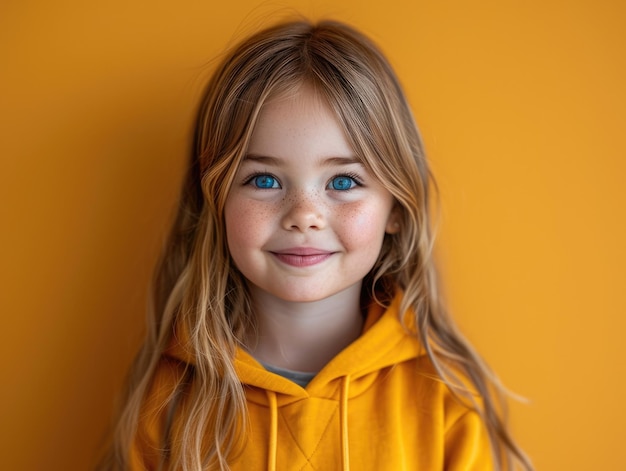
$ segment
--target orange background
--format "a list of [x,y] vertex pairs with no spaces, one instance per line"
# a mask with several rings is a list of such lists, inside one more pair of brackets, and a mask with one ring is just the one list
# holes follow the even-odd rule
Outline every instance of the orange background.
[[311,17],[329,16],[351,22],[373,37],[388,54],[404,84],[421,127],[442,193],[440,253],[450,301],[461,326],[509,387],[530,399],[529,405],[514,404],[511,418],[518,438],[541,470],[620,470],[626,418],[625,298],[626,230],[624,219],[626,156],[625,2],[601,0],[457,1],[401,0],[372,1],[350,0],[255,2],[113,0],[109,2],[8,0],[0,5],[1,207],[0,222],[2,341],[0,345],[0,467],[9,470],[88,470],[129,361],[141,338],[146,287],[178,190],[195,102],[214,59],[231,41],[293,8]]

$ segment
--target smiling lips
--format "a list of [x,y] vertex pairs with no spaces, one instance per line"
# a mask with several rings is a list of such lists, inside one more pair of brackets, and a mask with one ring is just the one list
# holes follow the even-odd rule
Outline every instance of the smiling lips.
[[324,261],[333,255],[334,252],[311,248],[302,248],[292,248],[271,252],[278,260],[288,265],[299,267],[305,267],[315,265]]

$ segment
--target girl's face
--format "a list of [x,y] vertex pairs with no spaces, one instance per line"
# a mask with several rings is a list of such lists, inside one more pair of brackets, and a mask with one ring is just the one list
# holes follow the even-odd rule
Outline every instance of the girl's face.
[[266,294],[285,301],[308,302],[324,299],[346,290],[354,290],[358,295],[363,279],[377,260],[385,234],[396,232],[398,227],[391,194],[355,157],[339,123],[329,107],[307,86],[303,86],[297,94],[275,98],[264,105],[251,138],[248,151],[235,178],[226,201],[225,214],[228,246],[234,263],[250,284],[252,294],[261,290]]

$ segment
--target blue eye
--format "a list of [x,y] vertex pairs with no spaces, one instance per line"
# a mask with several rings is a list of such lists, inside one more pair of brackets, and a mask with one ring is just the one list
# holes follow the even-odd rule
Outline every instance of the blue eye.
[[277,180],[273,176],[265,174],[254,176],[251,180],[255,187],[262,189],[280,188]]
[[358,184],[355,179],[349,176],[341,175],[342,176],[337,176],[333,178],[329,184],[329,187],[334,190],[341,191],[349,190],[353,188]]

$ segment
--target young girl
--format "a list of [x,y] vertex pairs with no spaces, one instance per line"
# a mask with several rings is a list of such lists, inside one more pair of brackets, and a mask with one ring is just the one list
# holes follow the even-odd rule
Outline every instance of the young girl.
[[429,215],[431,178],[416,125],[395,75],[378,49],[363,35],[337,22],[292,22],[261,31],[234,48],[219,67],[208,86],[198,113],[193,153],[178,214],[156,274],[150,328],[142,350],[135,363],[124,410],[116,431],[114,448],[101,468],[143,470],[436,470],[511,469],[516,462],[526,469],[532,468],[507,431],[501,413],[504,405],[492,374],[456,329],[442,306],[435,273]]

